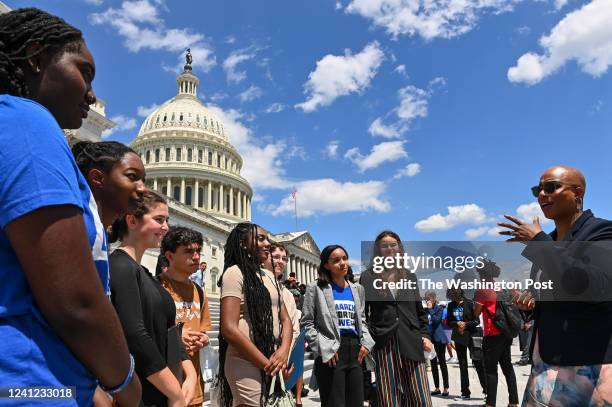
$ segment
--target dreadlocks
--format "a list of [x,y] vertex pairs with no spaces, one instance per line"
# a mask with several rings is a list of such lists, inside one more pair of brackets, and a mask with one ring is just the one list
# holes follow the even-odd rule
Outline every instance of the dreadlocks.
[[[275,342],[273,326],[272,304],[270,294],[264,285],[260,270],[260,261],[256,253],[257,241],[257,231],[258,225],[250,223],[238,223],[228,237],[225,248],[224,265],[224,272],[229,268],[235,265],[239,267],[243,275],[244,283],[245,302],[250,319],[255,346],[268,358],[275,352]],[[232,396],[230,388],[224,374],[225,360],[228,344],[220,332],[219,337],[219,365],[221,392],[220,405],[226,407],[232,404]],[[268,379],[262,370],[262,384],[260,405],[264,405],[267,397]],[[223,282],[223,273],[218,284],[221,288]]]
[[[25,76],[21,64],[27,59],[42,53],[47,53],[54,57],[58,55],[58,51],[73,51],[78,49],[83,39],[81,31],[70,25],[62,19],[35,8],[24,8],[15,10],[0,16],[0,93],[7,93],[14,96],[29,97],[30,91],[25,83]],[[40,45],[39,49],[34,53],[26,55],[28,46],[35,44]]]
[[112,141],[98,142],[82,141],[77,143],[73,146],[72,151],[78,166],[83,175],[87,178],[87,173],[92,169],[98,169],[108,174],[112,168],[114,164],[122,160],[126,154],[131,153],[138,154],[127,146],[118,142]]

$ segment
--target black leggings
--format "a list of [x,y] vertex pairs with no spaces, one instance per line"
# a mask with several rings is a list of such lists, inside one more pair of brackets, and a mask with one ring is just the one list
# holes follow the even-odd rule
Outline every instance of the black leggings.
[[442,344],[437,342],[433,342],[435,350],[437,356],[431,362],[431,366],[432,374],[434,381],[435,387],[439,389],[439,383],[438,364],[442,373],[443,384],[445,389],[449,389],[449,380],[447,364],[445,359],[446,351],[447,344]]
[[486,405],[495,406],[497,393],[498,375],[497,365],[499,364],[505,377],[509,393],[509,404],[518,404],[518,395],[516,379],[511,360],[511,346],[512,342],[503,335],[498,335],[494,336],[485,336],[483,342],[484,361],[486,378],[487,394]]
[[316,377],[319,388],[322,407],[363,407],[364,399],[363,370],[357,359],[359,351],[361,346],[358,338],[351,336],[341,336],[341,345],[338,351],[339,360],[335,367],[331,367],[323,363],[320,356],[315,361],[314,373]]

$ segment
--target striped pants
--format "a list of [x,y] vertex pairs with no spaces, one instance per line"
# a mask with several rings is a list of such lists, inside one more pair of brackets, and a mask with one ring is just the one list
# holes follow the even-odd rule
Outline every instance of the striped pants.
[[373,354],[376,364],[375,372],[377,401],[379,407],[432,407],[430,392],[427,375],[427,362],[416,362],[408,359],[401,355],[396,336],[394,336],[384,348],[375,350]]

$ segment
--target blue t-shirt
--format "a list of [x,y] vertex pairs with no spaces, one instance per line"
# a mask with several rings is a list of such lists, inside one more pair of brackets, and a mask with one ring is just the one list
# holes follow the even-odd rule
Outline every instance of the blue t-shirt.
[[[20,217],[43,207],[58,205],[73,205],[82,210],[92,254],[105,292],[110,295],[108,256],[105,232],[99,217],[96,205],[86,181],[79,170],[61,130],[49,111],[34,101],[7,95],[0,95],[0,282],[0,382],[2,386],[76,386],[76,402],[80,405],[90,405],[97,381],[87,369],[83,366],[55,333],[35,304],[23,270],[5,232],[6,225]],[[68,405],[66,401],[48,401],[45,405]],[[80,270],[66,270],[66,273],[78,273]]]
[[357,337],[359,336],[356,326],[356,321],[357,313],[354,300],[350,286],[342,288],[333,282],[331,283],[335,307],[339,322],[339,327],[341,335],[347,335],[345,334],[353,335]]
[[463,321],[464,310],[463,305],[457,305],[453,312],[454,319],[457,321]]

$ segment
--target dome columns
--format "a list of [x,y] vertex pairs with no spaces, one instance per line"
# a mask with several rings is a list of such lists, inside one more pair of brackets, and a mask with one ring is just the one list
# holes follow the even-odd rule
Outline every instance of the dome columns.
[[147,186],[160,193],[176,200],[197,210],[203,210],[208,212],[227,216],[245,221],[250,221],[251,212],[250,208],[251,202],[249,192],[233,185],[198,178],[188,177],[155,177],[151,181],[147,182]]
[[289,255],[289,260],[285,272],[285,278],[289,278],[288,277],[291,272],[295,273],[297,281],[301,283],[307,284],[317,279],[317,265],[307,260],[303,259],[298,256],[294,255]]

